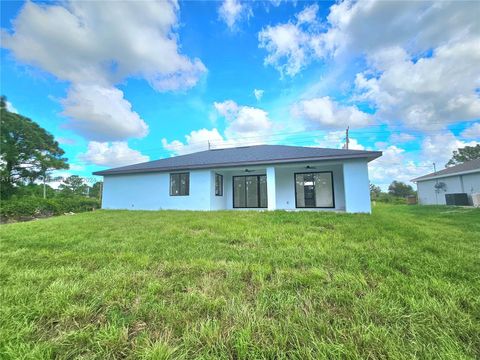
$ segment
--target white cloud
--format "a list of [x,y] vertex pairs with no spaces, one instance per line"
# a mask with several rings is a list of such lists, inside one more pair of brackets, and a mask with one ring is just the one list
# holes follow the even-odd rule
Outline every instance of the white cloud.
[[239,109],[238,105],[232,100],[227,100],[223,102],[214,102],[214,106],[217,112],[222,116],[228,119],[228,120],[232,120],[238,113]]
[[116,88],[112,87],[105,87],[97,85],[73,85],[68,92],[67,98],[62,101],[64,108],[63,115],[70,117],[70,122],[66,125],[86,138],[98,141],[115,141],[127,139],[131,137],[141,138],[148,134],[148,127],[138,114],[131,109],[131,105],[123,96],[123,92]]
[[[141,6],[137,3],[128,1],[111,3],[107,1],[68,1],[57,4],[46,5],[27,2],[13,23],[14,33],[10,35],[4,33],[3,46],[11,49],[19,60],[38,66],[61,79],[79,83],[89,82],[107,84],[114,84],[131,75],[143,77],[159,91],[172,89],[172,82],[176,81],[175,88],[190,88],[205,70],[203,64],[197,59],[191,60],[179,53],[177,38],[172,32],[177,24],[178,4],[174,1],[154,1],[142,2]],[[45,26],[45,24],[55,24],[55,26]]]
[[[427,129],[439,129],[450,123],[474,119],[480,117],[480,98],[476,92],[479,83],[479,72],[476,64],[480,63],[480,41],[473,40],[436,48],[431,57],[419,59],[416,63],[402,48],[389,48],[376,53],[370,56],[370,68],[356,77],[356,89],[359,95],[356,99],[371,101],[377,109],[377,116],[384,119],[400,120],[410,128]],[[382,74],[378,76],[369,76],[372,72]]]
[[253,93],[258,102],[259,101],[261,100],[264,94],[264,90],[258,89],[254,89]]
[[390,137],[390,142],[393,143],[403,143],[412,141],[416,139],[417,138],[413,135],[406,133],[393,133]]
[[425,174],[431,172],[427,164],[418,164],[410,158],[404,149],[394,145],[390,145],[382,149],[384,155],[369,163],[369,175],[371,182],[382,187],[382,189],[386,190],[391,182],[395,180],[409,183],[411,179]]
[[453,122],[477,120],[480,113],[480,98],[477,90],[480,84],[480,74],[477,65],[480,61],[480,23],[478,19],[478,4],[474,2],[414,2],[362,0],[340,2],[331,6],[326,23],[321,26],[313,26],[315,10],[307,8],[296,16],[296,20],[263,29],[259,35],[259,46],[268,52],[265,63],[273,66],[283,75],[294,76],[313,60],[318,59],[335,63],[334,69],[341,68],[343,63],[352,63],[362,56],[367,63],[366,70],[357,74],[355,85],[356,94],[351,101],[368,101],[376,110],[376,118],[386,122],[402,122],[409,127],[423,130],[433,128],[440,129]]
[[6,100],[5,106],[6,104],[6,110],[12,113],[17,113],[18,115],[18,110],[13,106],[11,102],[7,101]]
[[476,122],[462,132],[461,135],[463,138],[470,139],[480,139],[480,122]]
[[258,35],[259,43],[259,47],[265,49],[268,54],[264,60],[265,65],[270,65],[280,72],[281,76],[287,75],[293,77],[303,69],[313,59],[317,57],[321,45],[320,42],[321,28],[317,21],[318,4],[314,4],[306,7],[295,16],[296,20],[285,23],[267,27],[262,29]]
[[427,136],[422,140],[420,152],[416,153],[412,152],[408,152],[403,148],[396,145],[390,145],[386,144],[378,149],[383,151],[383,156],[369,163],[370,178],[373,183],[381,185],[385,190],[394,179],[408,183],[412,179],[433,172],[433,163],[435,163],[437,170],[441,170],[451,157],[454,150],[468,146],[473,146],[479,143],[474,141],[466,142],[459,140],[450,132],[444,132]]
[[77,142],[73,139],[64,137],[57,137],[56,140],[59,144],[64,145],[75,145],[76,143]]
[[480,143],[476,141],[464,142],[455,137],[454,133],[448,132],[444,132],[428,136],[425,137],[422,143],[422,151],[421,156],[426,162],[431,163],[435,162],[437,166],[437,169],[441,169],[449,160],[452,157],[453,151],[466,146],[474,146]]
[[307,23],[307,24],[316,22],[317,13],[319,9],[319,7],[317,4],[313,4],[313,5],[305,7],[301,12],[296,15],[297,19],[297,24],[302,24]]
[[434,2],[363,0],[361,1],[345,1],[332,5],[328,17],[328,31],[322,35],[322,45],[324,53],[328,52],[336,54],[345,52],[356,53],[369,53],[394,46],[400,46],[404,48],[410,53],[420,53],[457,39],[474,34],[479,35],[480,25],[478,21],[478,5],[474,2],[463,2],[450,1]]
[[306,120],[313,126],[321,126],[329,128],[342,128],[348,126],[362,127],[369,124],[372,120],[371,115],[361,111],[354,105],[348,106],[339,104],[331,99],[328,97],[315,98],[301,101],[295,104],[292,109],[293,114]]
[[[318,146],[326,148],[337,148],[339,149],[344,148],[345,144],[346,134],[344,131],[333,131],[329,132],[321,138],[314,141]],[[365,147],[361,144],[355,138],[349,137],[349,150],[365,150]]]
[[210,142],[211,148],[220,148],[228,146],[230,142],[225,140],[215,127],[211,130],[203,128],[203,129],[191,131],[188,135],[185,136],[185,143],[178,140],[173,140],[172,142],[168,142],[164,137],[162,140],[162,144],[165,149],[176,155],[181,155],[199,151],[208,150],[208,143]]
[[308,46],[310,41],[310,37],[307,33],[303,32],[301,28],[295,24],[289,23],[272,26],[268,26],[259,33],[259,47],[264,49],[269,53],[263,62],[267,65],[272,65],[275,69],[279,71],[282,77],[285,75],[294,76],[302,70],[309,61],[309,54],[310,50]]
[[165,138],[161,140],[163,147],[174,154],[182,154],[200,151],[208,149],[209,140],[211,148],[218,148],[236,146],[248,144],[250,145],[261,144],[266,142],[274,129],[274,124],[269,117],[268,113],[261,109],[253,107],[239,105],[232,100],[227,100],[223,102],[215,102],[214,106],[218,114],[226,119],[226,125],[224,135],[220,134],[216,127],[211,130],[205,129],[195,130],[185,136],[185,143],[179,140],[175,140],[168,142]]
[[149,161],[149,157],[136,150],[131,149],[126,142],[111,142],[113,143],[91,141],[88,145],[88,150],[84,153],[78,155],[79,159],[88,163],[108,167],[115,167],[127,165]]
[[247,19],[253,15],[250,7],[244,3],[244,4],[237,0],[224,0],[218,11],[220,19],[226,23],[230,30],[234,30],[237,24],[241,19],[246,18]]
[[[113,87],[128,77],[144,78],[156,91],[173,91],[191,88],[207,70],[199,59],[190,59],[181,53],[175,31],[178,25],[178,3],[173,0],[160,0],[139,3],[128,1],[113,2],[107,1],[66,1],[46,4],[42,3],[26,2],[13,22],[12,33],[2,30],[2,46],[11,50],[18,60],[37,67],[73,84],[68,96],[63,102],[65,106],[64,113],[73,118],[74,128],[89,140],[122,140],[129,136],[140,137],[146,134],[146,125],[135,112],[131,111],[129,102],[123,98],[123,93]],[[84,91],[87,87],[107,95],[108,99],[94,99]],[[98,105],[114,101],[103,110]],[[113,110],[112,116],[105,116],[108,110]]]

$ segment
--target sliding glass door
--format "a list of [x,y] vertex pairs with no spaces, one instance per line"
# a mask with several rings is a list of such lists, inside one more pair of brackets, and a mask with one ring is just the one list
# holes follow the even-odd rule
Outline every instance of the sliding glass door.
[[266,175],[248,175],[246,176],[233,176],[233,208],[267,208],[267,190]]
[[334,208],[335,206],[334,200],[333,179],[332,172],[313,172],[309,173],[295,173],[295,186],[296,208]]

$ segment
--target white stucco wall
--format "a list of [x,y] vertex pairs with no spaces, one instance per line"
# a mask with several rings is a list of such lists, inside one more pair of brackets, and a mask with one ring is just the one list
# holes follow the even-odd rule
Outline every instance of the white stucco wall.
[[[363,212],[370,212],[370,204],[368,174],[367,163],[365,159],[348,162],[322,162],[309,164],[312,168],[308,169],[305,164],[276,165],[274,171],[268,171],[268,167],[253,167],[249,168],[253,175],[267,175],[267,184],[275,175],[275,195],[273,193],[271,187],[267,187],[269,197],[270,209],[297,210],[313,210]],[[169,196],[170,173],[152,173],[105,176],[103,190],[102,207],[106,209],[158,210],[163,209],[194,210],[212,210],[233,209],[233,198],[232,177],[238,175],[246,175],[245,168],[232,168],[228,169],[204,170],[190,171],[190,196]],[[333,175],[333,180],[335,208],[308,209],[296,209],[295,204],[295,173],[322,172],[331,171]],[[215,196],[215,173],[223,175],[223,196]],[[349,191],[351,198],[346,201],[345,191]],[[274,201],[275,206],[272,207],[271,196],[275,196]],[[344,174],[348,177],[348,181],[344,182]]]
[[211,206],[211,170],[200,170],[196,171],[190,171],[190,196],[169,196],[170,177],[170,173],[151,173],[105,176],[104,181],[102,201],[102,208],[109,209],[154,210],[167,209],[190,210],[210,210]]
[[346,211],[354,213],[371,213],[371,205],[368,170],[368,162],[362,158],[357,160],[346,160],[343,165],[344,181],[344,194],[346,201]]
[[[421,205],[446,205],[445,194],[456,193],[467,193],[471,204],[471,194],[476,193],[480,193],[480,172],[474,173],[461,175],[457,175],[422,181],[417,182],[418,200]],[[446,186],[446,191],[436,192],[434,187],[437,182],[443,182]]]
[[210,171],[211,175],[210,192],[211,190],[210,197],[210,202],[211,204],[210,209],[213,210],[222,210],[226,208],[226,197],[225,186],[226,186],[225,182],[226,178],[225,175],[221,174],[221,172],[217,173],[223,175],[223,196],[216,196],[215,193],[215,177],[216,171]]

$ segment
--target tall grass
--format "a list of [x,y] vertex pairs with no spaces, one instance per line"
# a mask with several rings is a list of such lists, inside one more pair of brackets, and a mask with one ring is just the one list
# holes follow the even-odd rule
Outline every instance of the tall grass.
[[480,211],[456,208],[391,206],[379,204],[371,216],[308,212],[155,212],[99,211],[24,223],[0,226],[0,359],[32,358],[145,359],[218,359],[425,358],[480,359]]

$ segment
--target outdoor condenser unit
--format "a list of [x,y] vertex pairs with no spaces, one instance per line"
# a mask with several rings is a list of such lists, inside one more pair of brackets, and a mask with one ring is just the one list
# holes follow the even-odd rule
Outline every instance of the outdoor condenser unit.
[[450,194],[445,194],[446,204],[446,205],[463,206],[468,206],[469,204],[468,199],[468,195],[465,193],[454,193]]

